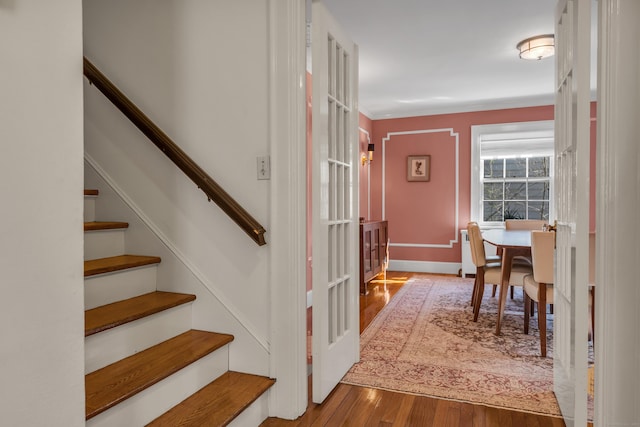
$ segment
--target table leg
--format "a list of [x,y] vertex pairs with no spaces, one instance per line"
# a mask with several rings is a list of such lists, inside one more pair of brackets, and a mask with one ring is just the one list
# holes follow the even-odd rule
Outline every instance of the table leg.
[[495,334],[500,336],[501,330],[501,325],[509,287],[509,281],[511,273],[512,263],[514,255],[510,248],[503,248],[502,257],[501,280],[499,294],[498,317],[497,315],[496,329]]

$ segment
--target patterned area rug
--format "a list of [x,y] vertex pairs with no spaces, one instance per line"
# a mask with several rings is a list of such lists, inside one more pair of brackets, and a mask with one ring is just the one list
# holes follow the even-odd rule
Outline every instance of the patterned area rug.
[[491,298],[491,286],[486,286],[478,323],[472,322],[472,309],[469,305],[474,279],[426,275],[418,275],[408,281],[361,335],[361,360],[342,378],[344,383],[429,396],[553,416],[561,416],[553,390],[553,368],[552,315],[548,319],[548,357],[539,357],[539,334],[536,317],[531,320],[529,335],[523,333],[523,300],[521,288],[516,288],[515,300],[508,298],[501,337],[494,334],[498,297]]

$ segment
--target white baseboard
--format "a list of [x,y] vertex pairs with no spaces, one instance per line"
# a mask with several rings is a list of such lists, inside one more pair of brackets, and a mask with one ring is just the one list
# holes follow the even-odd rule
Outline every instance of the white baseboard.
[[416,272],[429,273],[452,274],[457,275],[461,269],[462,264],[453,262],[435,262],[423,261],[401,260],[390,260],[388,271],[397,271]]

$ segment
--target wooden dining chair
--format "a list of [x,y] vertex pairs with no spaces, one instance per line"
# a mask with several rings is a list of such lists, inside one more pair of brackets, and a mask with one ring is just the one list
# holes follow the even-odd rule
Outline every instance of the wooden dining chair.
[[[473,311],[473,322],[477,321],[484,291],[485,283],[489,283],[494,285],[494,291],[498,284],[501,284],[502,266],[501,262],[489,262],[485,254],[484,242],[478,224],[471,222],[467,227],[471,250],[472,260],[476,268],[476,276],[474,284],[472,299]],[[526,275],[531,274],[531,267],[526,265],[513,263],[511,273],[509,280],[509,285],[516,286],[523,286],[523,280]]]
[[524,333],[528,335],[531,312],[532,301],[536,302],[538,306],[538,322],[540,337],[540,349],[542,357],[546,357],[547,352],[546,331],[546,304],[553,304],[554,263],[555,241],[555,231],[549,231],[535,230],[531,232],[531,241],[532,263],[533,273],[524,278],[525,311],[524,316]]
[[[500,265],[502,256],[498,254],[486,254],[485,250],[485,262],[488,264],[495,264]],[[470,243],[472,260],[475,266],[476,265],[474,255],[475,257],[473,246],[471,243],[471,239],[470,234],[468,230],[471,227],[480,227],[476,222],[469,222],[467,225],[467,235]],[[476,273],[474,283],[474,287],[472,292],[472,296],[470,305],[474,307],[476,289],[477,283],[477,279],[478,275]],[[494,285],[493,290],[493,296],[495,296],[497,285]]]
[[[514,219],[505,219],[505,230],[543,230],[546,225],[547,227],[548,222],[544,220],[536,220]],[[514,262],[519,263],[526,263],[531,264],[531,258],[526,256],[514,256]],[[514,290],[512,286],[510,295],[512,300],[514,297]]]

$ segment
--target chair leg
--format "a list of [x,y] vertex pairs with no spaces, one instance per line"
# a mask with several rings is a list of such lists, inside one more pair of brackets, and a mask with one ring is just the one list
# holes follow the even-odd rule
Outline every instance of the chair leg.
[[475,301],[477,289],[478,276],[477,273],[474,279],[474,284],[472,292],[472,296],[470,301],[470,305],[473,307],[475,305]]
[[510,286],[510,297],[513,301],[514,297],[514,286]]
[[528,334],[529,332],[529,327],[530,317],[532,302],[533,302],[527,293],[525,291],[524,313],[524,334]]
[[477,272],[482,274],[477,275],[478,278],[477,281],[478,286],[476,292],[473,310],[473,322],[477,322],[478,317],[479,313],[479,310],[484,292],[484,270]]
[[541,356],[545,358],[547,354],[546,319],[546,284],[540,283],[538,287],[538,323],[540,335],[540,340]]
[[497,287],[498,286],[494,284],[492,290],[492,298],[496,296]]

